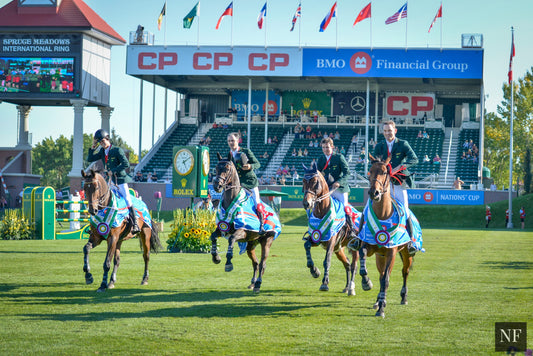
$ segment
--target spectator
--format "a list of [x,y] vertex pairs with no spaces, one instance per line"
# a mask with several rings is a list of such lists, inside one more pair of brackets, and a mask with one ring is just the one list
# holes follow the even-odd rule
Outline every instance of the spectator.
[[522,206],[519,211],[521,223],[521,229],[524,230],[525,226],[525,217],[526,215],[524,206]]
[[423,161],[424,162],[430,162],[430,160],[427,154],[425,156],[424,154]]
[[425,129],[423,132],[423,138],[425,139],[429,139],[429,135],[426,131]]
[[278,177],[282,175],[283,167],[284,166],[280,165],[276,172],[276,176]]
[[286,185],[286,180],[285,175],[282,175],[279,179],[279,185],[284,185],[282,186]]
[[453,184],[453,188],[457,190],[461,190],[462,188],[463,183],[464,185],[464,181],[461,180],[460,177],[457,177]]
[[340,140],[341,137],[339,131],[336,131],[334,135],[334,140]]
[[509,223],[509,209],[506,209],[505,214],[506,218],[505,219],[505,227],[507,227]]
[[366,155],[366,152],[365,147],[362,147],[361,150],[359,157],[359,160],[358,158],[357,163],[364,163]]
[[306,130],[305,128],[306,134],[305,138],[310,139],[312,129],[310,125],[307,125]]
[[375,147],[376,143],[372,137],[369,143],[370,148],[373,150]]
[[146,181],[148,182],[152,182],[152,174],[150,171],[147,175],[147,177]]
[[357,135],[354,134],[352,137],[351,142],[351,144],[357,144],[358,139]]
[[465,150],[469,148],[469,144],[468,140],[464,140],[466,141],[464,142],[462,148],[463,146],[464,151]]
[[346,151],[344,146],[341,146],[340,153],[341,154],[345,156],[346,155]]
[[293,175],[297,173],[297,170],[294,164],[291,169],[292,176]]
[[313,147],[316,148],[318,148],[319,147],[318,140],[315,140],[313,143]]
[[313,140],[310,140],[308,147],[313,147]]
[[421,129],[418,133],[417,138],[423,138],[423,135]]
[[212,139],[211,140],[210,136],[207,136],[205,139],[205,145],[209,145],[211,143]]
[[293,150],[291,154],[292,157],[296,157],[297,155],[297,153],[296,148],[293,148]]
[[276,178],[273,176],[271,176],[269,182],[270,185],[276,185]]
[[272,138],[270,137],[268,137],[267,142],[268,144],[272,144]]
[[156,172],[154,171],[152,175],[152,182],[156,182],[158,181],[158,177]]
[[299,157],[303,157],[303,153],[301,148],[299,148],[298,151],[297,156]]
[[273,143],[278,144],[279,140],[278,140],[277,136],[274,136],[274,138],[272,140]]
[[310,138],[313,140],[317,138],[317,134],[315,132],[311,132]]
[[496,191],[497,189],[497,187],[495,183],[493,181],[490,186],[490,190],[492,191]]
[[441,164],[441,159],[437,153],[436,155],[433,159],[433,163],[436,164]]
[[303,152],[303,156],[306,157],[307,157],[309,153],[306,147]]
[[268,159],[269,157],[269,155],[267,151],[265,151],[262,157],[265,159]]
[[264,173],[259,179],[259,184],[261,185],[265,185],[266,183],[266,179],[264,175]]
[[301,133],[302,127],[300,123],[297,123],[295,127],[294,126],[294,130],[295,138],[298,139],[301,137]]
[[286,175],[289,174],[290,170],[289,166],[287,165],[283,168],[282,173],[282,175]]
[[491,215],[491,210],[490,206],[487,206],[486,211],[486,228],[488,228],[490,221],[491,223],[491,219],[492,213]]

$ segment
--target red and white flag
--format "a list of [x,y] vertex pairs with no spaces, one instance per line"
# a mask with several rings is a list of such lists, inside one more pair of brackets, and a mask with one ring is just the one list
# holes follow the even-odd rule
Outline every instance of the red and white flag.
[[258,28],[261,29],[262,29],[264,21],[266,16],[267,7],[267,3],[266,1],[264,5],[262,8],[258,17]]
[[366,6],[364,7],[358,15],[353,25],[354,26],[359,22],[360,22],[365,19],[370,18],[371,18],[371,2]]
[[442,18],[442,4],[441,4],[439,9],[437,13],[428,30],[428,34],[430,32],[433,26],[438,18]]
[[290,31],[293,31],[298,18],[299,17],[301,17],[301,2],[300,2],[294,16],[293,15],[292,23]]
[[514,36],[514,31],[512,34],[512,42],[510,55],[510,59],[508,77],[508,84],[511,84],[513,80],[513,75],[512,68],[513,58],[515,55]]
[[220,17],[218,21],[215,29],[217,29],[218,31],[221,22],[224,17],[227,16],[233,16],[233,0],[228,6]]
[[407,16],[407,1],[398,11],[388,18],[386,19],[385,24],[389,24],[397,22],[402,18],[406,18]]

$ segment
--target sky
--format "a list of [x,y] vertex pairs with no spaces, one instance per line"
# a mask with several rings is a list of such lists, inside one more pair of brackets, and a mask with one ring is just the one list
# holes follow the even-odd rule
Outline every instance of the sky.
[[[268,0],[266,24],[261,31],[257,25],[257,18],[266,0],[234,0],[233,33],[231,29],[232,18],[227,16],[222,20],[219,30],[215,30],[216,22],[232,0],[200,0],[200,17],[195,18],[191,29],[183,29],[183,19],[198,1],[194,0],[168,0],[166,14],[160,31],[157,27],[157,19],[164,5],[165,0],[86,0],[84,1],[128,42],[130,33],[140,24],[155,36],[155,45],[216,45],[253,46],[266,46],[312,46],[364,48],[397,47],[421,48],[428,47],[461,48],[461,34],[482,34],[484,53],[484,80],[487,112],[495,112],[502,99],[502,87],[507,81],[511,43],[511,27],[515,28],[515,42],[516,54],[513,63],[515,81],[533,68],[533,48],[530,37],[533,32],[533,22],[530,17],[533,12],[533,0],[511,0],[504,2],[494,2],[483,0],[443,0],[443,18],[437,20],[429,34],[428,30],[441,4],[441,0],[409,0],[408,5],[408,17],[396,23],[385,25],[385,20],[399,10],[406,0],[381,0],[372,2],[372,17],[352,26],[359,12],[368,4],[370,0],[337,0],[337,15],[324,32],[319,32],[319,25],[335,2],[331,0],[302,0],[302,15],[293,32],[289,31],[299,0]],[[139,137],[140,80],[126,74],[126,46],[113,46],[111,53],[111,105],[114,109],[111,118],[111,127],[138,153]],[[56,139],[61,135],[72,136],[74,112],[72,107],[33,107],[28,118],[33,147],[47,137]],[[151,83],[144,83],[142,150],[150,149],[152,145],[152,125],[156,141],[164,132],[164,88],[155,86],[155,110],[152,102],[154,87]],[[14,147],[18,139],[17,112],[15,104],[0,103],[0,147]],[[93,106],[84,110],[83,132],[93,134],[101,125],[99,110]],[[173,122],[176,105],[176,93],[168,91],[167,127]],[[0,0],[0,8],[11,1]]]

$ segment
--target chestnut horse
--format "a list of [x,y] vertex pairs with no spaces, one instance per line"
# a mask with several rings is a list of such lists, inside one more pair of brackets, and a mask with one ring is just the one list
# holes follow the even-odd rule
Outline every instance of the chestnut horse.
[[[372,164],[369,171],[369,200],[361,218],[361,230],[358,239],[350,243],[349,248],[359,248],[360,264],[360,274],[362,278],[362,290],[368,290],[372,289],[372,283],[367,275],[366,260],[368,256],[376,255],[376,263],[380,278],[380,291],[373,309],[378,309],[375,315],[384,317],[384,309],[386,305],[386,298],[390,277],[397,253],[399,253],[403,264],[402,274],[403,278],[403,286],[401,290],[401,304],[407,304],[407,279],[413,263],[414,254],[410,254],[408,248],[409,241],[415,241],[412,237],[414,233],[407,228],[408,223],[402,221],[392,222],[390,228],[386,229],[384,224],[392,218],[399,217],[405,219],[406,212],[402,205],[393,200],[390,190],[391,184],[391,174],[395,175],[390,166],[390,157],[384,161],[375,159],[369,154]],[[416,223],[419,229],[418,221],[411,212],[411,217]],[[419,239],[421,251],[421,229],[417,238]],[[368,233],[372,230],[370,239]]]
[[[307,258],[307,266],[310,270],[311,275],[315,278],[320,277],[320,271],[314,264],[311,254],[311,248],[320,245],[326,250],[326,255],[323,263],[324,274],[319,291],[328,291],[330,265],[333,252],[344,266],[346,273],[346,285],[343,292],[350,296],[355,294],[355,289],[354,276],[357,265],[358,250],[351,250],[352,259],[350,263],[344,252],[344,248],[350,240],[350,228],[346,222],[340,230],[332,236],[328,236],[328,231],[324,231],[324,235],[319,229],[310,228],[308,232],[304,235],[304,246]],[[317,169],[316,162],[309,168],[304,166],[305,172],[303,179],[303,207],[307,210],[309,218],[317,219],[324,224],[324,219],[329,219],[333,203],[327,183],[323,176]],[[339,217],[336,217],[331,224],[338,224]],[[344,218],[344,207],[340,210],[342,215],[341,219]],[[357,222],[353,225],[358,227]],[[326,241],[326,234],[329,238]]]
[[[105,224],[98,224],[99,230],[91,224],[91,227],[89,240],[83,249],[84,255],[84,263],[83,270],[85,274],[86,283],[89,284],[93,283],[93,277],[90,272],[89,257],[90,250],[94,247],[98,246],[103,240],[107,240],[107,252],[103,267],[103,279],[100,286],[97,291],[102,292],[109,288],[113,288],[116,281],[116,276],[120,261],[120,250],[122,242],[135,236],[130,233],[131,228],[131,224],[127,218],[119,226],[115,227],[111,227]],[[86,172],[82,170],[82,176],[84,180],[84,188],[85,196],[88,201],[88,209],[91,216],[93,216],[103,209],[118,209],[113,207],[111,202],[113,193],[108,184],[102,175],[94,170],[93,167],[89,167]],[[150,251],[157,252],[161,246],[156,225],[152,220],[152,227],[137,215],[137,222],[141,229],[139,236],[139,241],[142,249],[145,266],[143,278],[141,284],[146,286],[149,277],[148,266],[150,258]],[[114,262],[112,273],[108,284],[108,274],[112,258]],[[141,200],[138,204],[144,204]],[[99,231],[100,228],[107,231]]]
[[[233,257],[233,250],[235,242],[246,243],[246,251],[248,256],[252,262],[253,272],[251,283],[248,288],[259,294],[262,282],[262,278],[266,267],[266,261],[268,257],[271,246],[274,240],[281,231],[281,225],[275,216],[271,219],[267,219],[268,225],[276,230],[271,230],[261,233],[241,227],[236,228],[234,222],[228,221],[220,221],[217,228],[211,235],[212,247],[211,251],[212,257],[212,261],[218,265],[221,261],[217,251],[217,239],[223,235],[229,235],[228,240],[228,249],[226,255],[225,271],[229,272],[233,270],[233,265],[231,261]],[[218,192],[223,191],[218,213],[222,210],[227,211],[240,196],[245,197],[245,192],[241,186],[238,174],[235,166],[232,161],[226,159],[222,159],[221,155],[217,154],[219,161],[216,167],[216,175],[213,180],[213,189]],[[255,249],[257,245],[261,245],[261,259],[259,262],[256,256]],[[252,212],[246,212],[246,214],[256,214]]]

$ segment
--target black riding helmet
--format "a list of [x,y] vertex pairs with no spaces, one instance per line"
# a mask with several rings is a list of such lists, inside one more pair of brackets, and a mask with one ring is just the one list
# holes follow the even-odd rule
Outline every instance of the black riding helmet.
[[94,139],[99,143],[102,139],[106,138],[109,139],[109,134],[106,130],[102,129],[100,129],[96,131],[94,135]]

